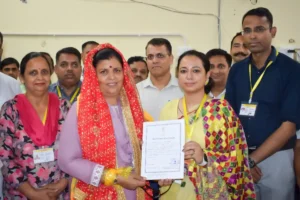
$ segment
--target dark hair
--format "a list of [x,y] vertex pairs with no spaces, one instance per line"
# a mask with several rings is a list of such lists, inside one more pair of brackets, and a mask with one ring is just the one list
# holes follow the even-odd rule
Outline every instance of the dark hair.
[[0,31],[0,39],[2,43],[3,41],[3,35]]
[[127,62],[128,62],[129,65],[133,64],[135,62],[142,62],[146,64],[147,67],[147,64],[145,60],[142,56],[132,56],[134,57],[130,57]]
[[231,49],[233,45],[233,43],[236,37],[237,39],[238,36],[242,36],[242,32],[239,32],[237,33],[236,34],[232,39],[231,42]]
[[79,62],[81,62],[81,54],[76,48],[72,47],[68,47],[64,48],[60,50],[56,53],[56,61],[57,63],[59,59],[61,54],[71,54],[76,56],[77,57]]
[[109,48],[107,48],[100,50],[95,56],[94,54],[93,61],[93,65],[96,69],[96,67],[99,61],[106,60],[108,60],[112,58],[116,58],[121,64],[123,67],[123,61],[121,55],[113,49]]
[[51,63],[50,63],[52,67],[54,67],[54,63],[53,59],[49,53],[45,52],[41,52],[41,54],[42,54],[49,57],[51,61]]
[[271,13],[268,9],[263,7],[259,7],[259,8],[252,9],[247,12],[243,17],[242,22],[243,23],[245,18],[248,16],[255,16],[262,17],[266,17],[270,25],[270,29],[273,25],[273,17]]
[[210,59],[211,57],[218,56],[224,56],[229,67],[230,68],[232,63],[232,59],[231,55],[226,52],[225,50],[219,49],[213,49],[209,51],[206,54],[207,58]]
[[82,44],[82,50],[83,52],[84,48],[86,48],[87,45],[99,45],[99,43],[95,41],[88,41]]
[[5,58],[5,59],[1,61],[0,66],[0,70],[2,71],[5,66],[12,64],[16,64],[16,65],[19,70],[19,63],[15,58],[9,57],[10,58]]
[[147,44],[145,49],[147,50],[147,47],[150,45],[156,46],[160,46],[165,45],[167,49],[169,52],[169,54],[172,54],[172,46],[171,44],[167,39],[163,38],[154,38],[150,40]]
[[50,71],[51,73],[51,69],[50,64],[47,59],[42,53],[38,52],[31,52],[29,53],[23,57],[23,58],[20,65],[20,74],[23,75],[24,75],[27,63],[31,60],[31,59],[40,57],[44,58],[46,62],[48,65]]
[[[206,74],[210,69],[210,64],[209,60],[205,54],[201,52],[194,50],[189,50],[184,53],[178,58],[178,62],[176,68],[176,76],[178,76],[179,66],[181,62],[182,59],[187,56],[195,56],[201,60],[203,64],[204,70],[205,68]],[[213,79],[209,78],[209,81],[207,85],[206,84],[204,89],[206,94],[207,94],[211,91],[212,85],[212,80]]]

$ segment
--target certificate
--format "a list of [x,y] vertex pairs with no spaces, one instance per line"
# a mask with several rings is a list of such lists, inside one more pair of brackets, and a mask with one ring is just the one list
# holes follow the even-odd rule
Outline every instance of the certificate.
[[143,134],[142,157],[141,176],[145,177],[148,180],[171,179],[184,179],[184,158],[183,147],[185,143],[185,127],[184,120],[170,120],[168,121],[144,122],[143,130]]

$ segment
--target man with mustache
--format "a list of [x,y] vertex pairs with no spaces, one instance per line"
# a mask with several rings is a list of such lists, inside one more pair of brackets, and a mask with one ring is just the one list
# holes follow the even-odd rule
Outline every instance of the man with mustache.
[[130,57],[127,61],[134,75],[134,79],[136,84],[144,80],[148,77],[149,70],[148,69],[147,64],[143,57],[141,56],[132,56],[134,57]]
[[211,49],[213,50],[208,51],[206,55],[210,62],[210,70],[211,72],[210,77],[212,80],[212,86],[210,92],[209,91],[209,96],[214,99],[224,99],[226,90],[226,84],[228,76],[232,61],[232,57],[225,50],[219,49]]
[[51,84],[48,91],[56,93],[59,97],[60,98],[64,98],[68,100],[71,104],[75,102],[80,92],[80,88],[82,83],[80,80],[81,72],[82,72],[81,59],[81,55],[79,51],[75,48],[73,47],[66,47],[68,48],[64,48],[57,52],[56,57],[56,64],[54,69],[58,79],[57,83]]
[[231,49],[230,53],[234,62],[235,63],[240,61],[243,60],[250,55],[250,52],[245,43],[244,40],[243,36],[241,32],[238,32],[233,38],[231,42]]

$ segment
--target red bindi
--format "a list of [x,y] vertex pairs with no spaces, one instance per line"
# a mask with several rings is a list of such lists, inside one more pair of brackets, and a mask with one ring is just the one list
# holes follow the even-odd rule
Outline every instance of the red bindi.
[[112,68],[112,66],[108,66],[111,68]]

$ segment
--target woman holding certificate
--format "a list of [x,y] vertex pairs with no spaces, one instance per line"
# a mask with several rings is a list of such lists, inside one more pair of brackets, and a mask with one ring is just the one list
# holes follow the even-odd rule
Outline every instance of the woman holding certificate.
[[110,44],[103,44],[90,51],[85,62],[85,69],[84,78],[79,99],[73,105],[67,117],[62,133],[59,152],[59,165],[62,169],[73,177],[71,188],[71,199],[75,200],[101,200],[119,200],[123,199],[132,200],[141,200],[145,199],[145,193],[140,187],[145,186],[145,181],[140,175],[141,151],[139,142],[142,138],[143,112],[139,100],[134,80],[131,74],[132,72],[122,54]]
[[240,200],[245,199],[249,200],[256,199],[253,182],[248,163],[248,151],[245,137],[242,126],[234,111],[226,100],[211,99],[207,95],[210,83],[209,77],[210,64],[205,55],[194,50],[191,50],[186,52],[179,57],[176,73],[178,77],[179,84],[184,92],[184,98],[171,101],[162,109],[160,119],[165,120],[184,119],[186,131],[186,143],[183,150],[185,154],[185,178],[179,181],[175,181],[170,188],[171,180],[160,180],[161,190],[162,193],[170,189],[166,194],[161,197],[162,200],[177,200],[181,199],[190,200],[229,200],[233,199]]

